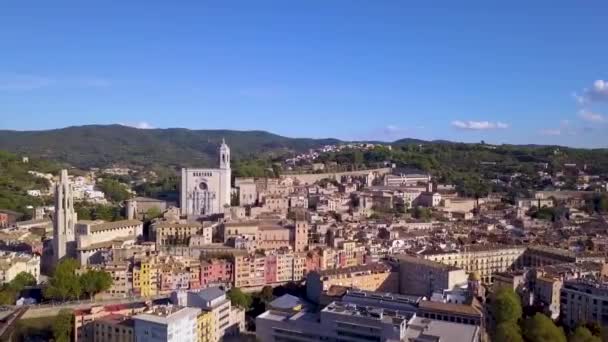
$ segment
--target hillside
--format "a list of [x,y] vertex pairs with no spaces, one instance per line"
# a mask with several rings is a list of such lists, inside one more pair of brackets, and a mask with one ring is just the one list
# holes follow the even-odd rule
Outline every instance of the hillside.
[[[23,163],[20,157],[13,154],[0,151],[0,209],[5,209],[12,210],[26,214],[26,219],[31,214],[31,210],[25,209],[30,205],[34,206],[44,204],[49,204],[48,199],[31,197],[26,194],[27,190],[32,190],[36,189],[41,190],[48,188],[49,184],[46,179],[35,177],[28,173],[29,170],[35,170],[39,172],[56,174],[61,166],[49,161],[31,158],[28,163]],[[47,203],[43,202],[47,199]]]
[[89,125],[42,131],[0,131],[0,150],[64,162],[80,168],[97,167],[107,167],[113,164],[128,166],[215,166],[216,148],[223,137],[231,147],[233,158],[239,159],[262,155],[279,155],[302,151],[323,145],[337,143],[337,139],[321,139],[289,138],[262,131],[204,130],[190,130],[181,128],[161,129],[139,129],[118,125]]

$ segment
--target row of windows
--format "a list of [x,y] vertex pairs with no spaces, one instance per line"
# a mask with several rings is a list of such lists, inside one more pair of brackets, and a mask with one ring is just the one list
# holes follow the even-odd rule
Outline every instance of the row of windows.
[[197,177],[212,177],[212,172],[194,172],[193,171],[192,176]]

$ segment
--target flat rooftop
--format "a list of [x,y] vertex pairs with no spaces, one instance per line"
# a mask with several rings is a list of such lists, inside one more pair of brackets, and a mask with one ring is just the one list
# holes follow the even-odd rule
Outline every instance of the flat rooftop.
[[160,305],[153,308],[135,316],[134,317],[135,320],[140,320],[154,322],[160,324],[167,324],[175,320],[175,319],[179,319],[189,314],[196,315],[202,311],[197,308],[193,308],[171,305]]
[[329,276],[347,274],[361,272],[388,272],[391,270],[389,266],[381,263],[373,263],[373,264],[354,266],[342,268],[324,270],[318,273],[322,276]]
[[392,323],[398,325],[400,325],[403,321],[411,318],[414,314],[410,312],[407,312],[378,307],[374,306],[360,305],[350,303],[336,302],[332,302],[320,312],[325,313],[330,313],[348,316],[365,317],[369,319]]
[[318,323],[320,318],[319,315],[305,310],[296,313],[284,312],[282,311],[268,310],[257,317],[260,318],[279,322],[288,321],[286,320],[293,321],[303,321],[314,322]]
[[456,270],[460,270],[461,268],[429,260],[418,257],[412,256],[405,254],[395,255],[396,259],[403,262],[411,263],[425,266],[429,267],[451,271]]
[[419,303],[419,308],[430,311],[442,312],[459,314],[468,315],[481,316],[482,314],[477,309],[472,306],[463,304],[445,303],[429,301],[430,300],[426,300]]
[[415,317],[408,322],[408,326],[406,330],[406,336],[405,340],[426,341],[445,341],[474,342],[479,334],[479,327],[473,325],[469,325],[442,321],[419,317]]

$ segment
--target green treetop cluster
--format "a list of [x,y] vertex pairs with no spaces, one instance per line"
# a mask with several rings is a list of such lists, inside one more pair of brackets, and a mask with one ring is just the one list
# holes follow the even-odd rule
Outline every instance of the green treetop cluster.
[[80,274],[77,272],[79,268],[78,262],[74,259],[69,258],[63,260],[58,263],[54,271],[53,276],[49,279],[49,283],[44,292],[45,298],[64,301],[81,299],[84,296],[91,298],[96,294],[107,290],[112,286],[113,282],[111,277],[106,271],[92,270],[88,270]]
[[578,326],[567,338],[563,328],[558,326],[547,316],[541,313],[537,313],[528,317],[524,317],[520,299],[513,289],[509,288],[500,288],[491,298],[491,302],[490,306],[492,315],[495,320],[495,328],[492,332],[494,342],[577,342],[600,342],[601,329],[595,328],[593,333],[588,327],[582,325]]

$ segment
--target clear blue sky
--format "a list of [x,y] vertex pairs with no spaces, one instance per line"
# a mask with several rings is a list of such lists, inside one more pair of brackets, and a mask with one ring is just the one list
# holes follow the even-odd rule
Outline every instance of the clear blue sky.
[[0,3],[0,129],[37,130],[75,125],[120,123],[145,127],[260,129],[288,136],[394,140],[403,137],[515,143],[557,143],[566,145],[608,147],[608,85],[608,59],[608,3],[604,1],[463,1],[228,1],[41,1],[34,4],[16,0]]

